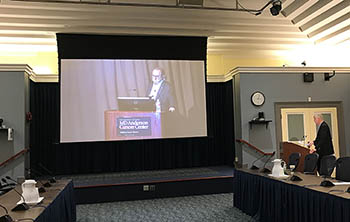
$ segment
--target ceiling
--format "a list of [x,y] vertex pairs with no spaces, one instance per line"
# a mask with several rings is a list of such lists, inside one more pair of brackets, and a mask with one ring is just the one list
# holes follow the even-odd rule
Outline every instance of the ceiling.
[[78,33],[113,34],[206,36],[208,36],[208,55],[218,54],[234,57],[265,56],[281,50],[289,50],[314,45],[320,45],[324,44],[337,45],[350,42],[350,0],[286,0],[282,1],[282,13],[277,16],[272,16],[270,12],[271,4],[259,15],[255,15],[242,9],[251,9],[255,12],[267,4],[269,0],[204,0],[203,6],[187,5],[177,5],[179,0],[60,0],[53,1],[46,0],[0,0],[0,45],[19,45],[24,49],[28,46],[41,46],[40,50],[56,50],[55,33]]

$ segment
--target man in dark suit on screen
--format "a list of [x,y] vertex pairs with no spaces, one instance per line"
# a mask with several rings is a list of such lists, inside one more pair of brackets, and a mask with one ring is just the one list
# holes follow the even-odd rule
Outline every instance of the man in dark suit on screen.
[[318,172],[320,172],[320,164],[323,157],[325,156],[334,154],[334,151],[330,129],[328,125],[323,119],[323,118],[322,114],[314,114],[313,118],[316,125],[318,129],[316,139],[312,142],[307,145],[310,146],[314,145],[316,147],[314,148],[310,148],[310,153],[316,152],[319,156],[317,167]]
[[166,112],[174,112],[175,110],[174,97],[172,91],[172,89],[170,83],[165,80],[165,77],[163,71],[159,68],[155,68],[152,72],[152,86],[148,91],[148,96],[155,101],[156,106],[161,109],[157,111]]
[[165,76],[163,70],[159,68],[155,68],[152,72],[152,85],[148,91],[148,95],[155,103],[155,108],[156,113],[161,113],[161,125],[162,137],[170,137],[175,134],[173,129],[176,124],[179,124],[180,119],[177,114],[175,107],[175,101],[172,88],[169,82],[165,81]]

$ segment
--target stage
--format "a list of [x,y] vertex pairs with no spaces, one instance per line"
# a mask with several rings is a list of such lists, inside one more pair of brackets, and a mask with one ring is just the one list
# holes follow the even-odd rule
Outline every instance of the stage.
[[126,200],[135,200],[156,198],[171,197],[223,193],[233,192],[233,167],[227,166],[214,166],[212,167],[190,168],[150,171],[137,171],[101,174],[71,175],[60,176],[60,179],[73,179],[75,194],[77,204],[119,201]]

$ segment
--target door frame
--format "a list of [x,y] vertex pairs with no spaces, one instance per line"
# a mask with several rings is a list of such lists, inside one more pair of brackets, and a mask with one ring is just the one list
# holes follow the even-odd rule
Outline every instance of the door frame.
[[276,134],[276,153],[278,158],[280,158],[282,147],[282,122],[281,109],[286,108],[314,108],[331,107],[335,107],[337,110],[338,131],[339,147],[339,156],[341,157],[346,156],[345,137],[345,131],[343,111],[343,106],[341,101],[326,101],[324,102],[277,102],[274,104],[275,112],[275,120],[276,126],[275,124]]

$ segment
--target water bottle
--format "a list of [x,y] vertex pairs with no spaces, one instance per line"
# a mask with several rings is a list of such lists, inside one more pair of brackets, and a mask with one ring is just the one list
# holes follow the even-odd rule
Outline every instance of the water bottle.
[[156,108],[156,112],[159,113],[161,112],[161,108],[159,99],[157,99],[155,104]]

